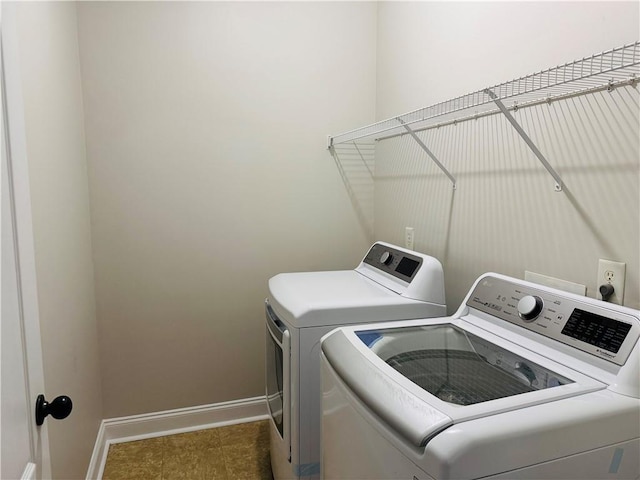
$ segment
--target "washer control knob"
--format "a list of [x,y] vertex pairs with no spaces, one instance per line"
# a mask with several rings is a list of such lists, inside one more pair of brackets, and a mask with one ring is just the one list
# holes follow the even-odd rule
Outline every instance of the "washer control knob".
[[535,320],[542,311],[544,303],[541,297],[531,295],[527,295],[522,297],[518,303],[517,308],[520,317],[525,321],[529,322]]
[[393,258],[392,254],[388,251],[384,251],[386,252],[383,252],[380,258],[380,262],[385,265],[389,265],[392,262]]

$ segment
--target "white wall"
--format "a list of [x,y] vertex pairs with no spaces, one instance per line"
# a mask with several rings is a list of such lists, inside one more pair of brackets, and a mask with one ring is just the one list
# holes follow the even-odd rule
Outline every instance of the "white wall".
[[[375,236],[381,239],[402,243],[405,225],[415,227],[415,249],[435,255],[444,262],[449,309],[453,312],[476,277],[487,270],[523,277],[525,269],[585,284],[591,297],[595,296],[598,258],[627,262],[625,304],[637,308],[640,304],[639,223],[640,219],[638,91],[630,86],[616,90],[519,111],[517,118],[562,177],[567,187],[561,194],[553,191],[554,182],[501,115],[422,133],[425,142],[458,179],[458,188],[454,193],[448,180],[409,137],[380,142],[376,149]],[[382,2],[378,9],[377,120],[383,119],[480,89],[640,39],[639,3],[635,2]]]
[[95,309],[87,176],[75,3],[43,3],[17,3],[17,28],[31,197],[36,267],[45,379],[45,395],[49,401],[61,394],[70,396],[74,404],[73,412],[65,421],[47,420],[54,478],[84,478],[102,414],[102,404]]
[[325,148],[327,134],[374,120],[376,7],[373,3],[255,2],[87,2],[78,5],[96,283],[105,418],[263,395],[264,385],[264,343],[263,302],[269,277],[282,271],[354,268],[371,240],[359,222],[335,165]]

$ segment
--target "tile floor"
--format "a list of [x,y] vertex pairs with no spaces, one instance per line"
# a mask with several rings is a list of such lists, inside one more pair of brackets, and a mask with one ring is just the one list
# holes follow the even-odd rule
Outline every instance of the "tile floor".
[[179,479],[198,480],[272,480],[269,456],[269,439],[268,420],[192,432],[124,443],[110,445],[102,480],[175,480]]

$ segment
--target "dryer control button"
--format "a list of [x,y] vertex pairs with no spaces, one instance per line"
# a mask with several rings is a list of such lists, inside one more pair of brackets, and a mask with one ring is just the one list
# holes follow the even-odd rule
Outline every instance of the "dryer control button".
[[380,258],[380,262],[385,265],[389,265],[392,262],[393,258],[392,254],[390,252],[386,251],[384,252],[383,252]]
[[544,305],[543,301],[540,297],[531,295],[527,295],[522,297],[518,303],[517,308],[520,318],[528,322],[535,320],[538,317],[542,310]]

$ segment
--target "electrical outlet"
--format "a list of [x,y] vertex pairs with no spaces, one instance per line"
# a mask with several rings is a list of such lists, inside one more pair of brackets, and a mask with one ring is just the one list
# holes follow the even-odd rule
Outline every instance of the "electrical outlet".
[[412,227],[405,227],[405,247],[408,249],[413,250],[414,248],[414,228]]
[[602,296],[600,292],[600,287],[603,285],[610,284],[615,289],[612,295],[607,301],[617,304],[622,305],[624,298],[624,294],[626,267],[626,263],[617,262],[608,260],[600,259],[598,266],[598,273],[596,285],[596,298],[602,300]]

